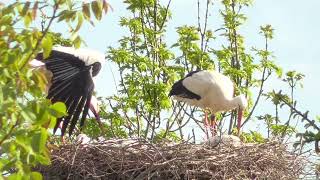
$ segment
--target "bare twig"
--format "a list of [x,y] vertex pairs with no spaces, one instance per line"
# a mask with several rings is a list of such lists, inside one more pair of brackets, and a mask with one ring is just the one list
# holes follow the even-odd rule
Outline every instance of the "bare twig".
[[49,28],[50,28],[53,21],[56,17],[55,16],[59,7],[59,1],[55,3],[53,11],[53,14],[49,21],[48,25],[42,34],[42,36],[38,39],[34,48],[32,49],[31,53],[27,57],[23,63],[20,67],[20,69],[23,69],[29,61],[36,51],[40,45],[40,44],[46,35],[49,30]]
[[292,104],[288,102],[284,99],[281,96],[280,98],[282,101],[283,102],[289,107],[294,111],[292,112],[294,112],[303,118],[302,120],[306,120],[312,127],[318,131],[320,131],[320,128],[315,124],[315,120],[312,120],[308,118],[307,114],[303,114],[302,112],[298,110],[293,106],[292,105]]

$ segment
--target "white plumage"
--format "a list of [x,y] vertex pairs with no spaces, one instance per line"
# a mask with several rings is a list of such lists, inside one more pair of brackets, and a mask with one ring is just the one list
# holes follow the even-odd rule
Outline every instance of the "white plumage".
[[203,109],[209,109],[212,114],[223,111],[228,111],[237,108],[239,109],[238,116],[238,129],[240,129],[240,125],[242,116],[242,112],[247,106],[247,101],[244,95],[241,95],[234,97],[234,85],[230,78],[220,73],[215,71],[202,70],[200,71],[195,71],[191,72],[182,79],[177,82],[173,85],[171,90],[169,96],[173,96],[176,100],[185,102],[190,105],[199,107]]
[[57,47],[53,47],[52,50],[57,50],[55,51],[63,52],[68,54],[73,55],[78,58],[85,63],[86,66],[88,66],[96,62],[102,63],[100,64],[103,65],[105,59],[105,55],[102,53],[101,52],[90,49],[83,48],[77,49],[76,49],[72,47],[56,46]]

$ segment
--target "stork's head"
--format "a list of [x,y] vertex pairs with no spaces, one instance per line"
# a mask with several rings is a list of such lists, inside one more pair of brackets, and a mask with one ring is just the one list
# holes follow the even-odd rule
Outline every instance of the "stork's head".
[[240,130],[242,122],[243,115],[243,111],[247,108],[248,104],[247,97],[246,99],[245,95],[242,94],[236,97],[237,101],[238,109],[238,124],[237,122],[238,135],[240,134]]
[[91,71],[92,77],[94,77],[100,72],[101,68],[101,63],[100,62],[96,62],[92,64],[91,67]]
[[248,104],[247,97],[246,99],[245,95],[242,94],[238,96],[239,101],[238,102],[239,109],[243,111],[244,110],[247,108]]

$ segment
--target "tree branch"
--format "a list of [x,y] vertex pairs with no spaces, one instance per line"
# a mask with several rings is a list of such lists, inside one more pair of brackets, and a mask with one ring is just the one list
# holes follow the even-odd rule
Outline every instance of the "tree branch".
[[44,31],[40,39],[39,38],[36,44],[31,53],[27,57],[24,61],[22,65],[21,64],[20,69],[23,69],[29,61],[34,54],[37,49],[49,30],[49,28],[50,28],[53,21],[56,17],[55,16],[57,12],[59,6],[59,2],[56,2],[54,6],[53,13],[53,14],[49,21],[48,25]]

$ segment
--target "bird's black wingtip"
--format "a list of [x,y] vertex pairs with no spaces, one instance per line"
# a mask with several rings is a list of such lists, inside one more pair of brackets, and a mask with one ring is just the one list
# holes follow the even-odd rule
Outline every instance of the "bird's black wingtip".
[[174,87],[175,86],[173,86],[168,95],[168,97],[171,97],[177,95],[177,93]]

